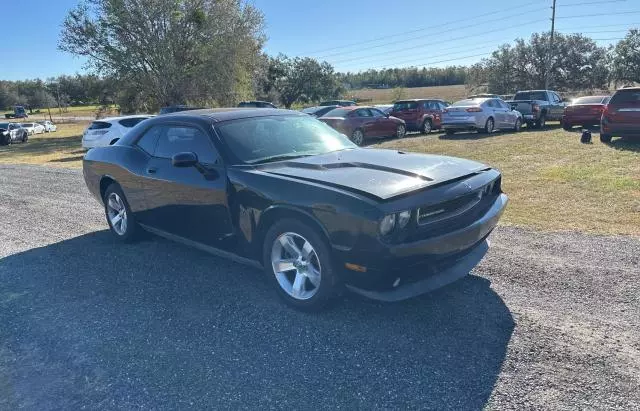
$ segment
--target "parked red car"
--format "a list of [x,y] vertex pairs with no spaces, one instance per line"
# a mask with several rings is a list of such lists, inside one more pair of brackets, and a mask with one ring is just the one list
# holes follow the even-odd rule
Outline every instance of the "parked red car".
[[561,121],[563,128],[568,131],[577,125],[584,126],[591,126],[599,124],[604,108],[609,101],[610,96],[585,96],[573,100],[570,105],[566,106]]
[[406,130],[405,121],[385,114],[377,108],[372,107],[354,106],[337,108],[329,112],[322,117],[318,119],[347,136],[357,145],[362,145],[366,138],[375,137],[390,137],[394,136],[400,138],[404,137]]
[[445,101],[434,99],[413,99],[411,100],[400,100],[395,102],[390,114],[405,121],[407,130],[412,131],[420,131],[426,134],[430,133],[432,130],[441,128],[441,119],[443,110],[447,107]]
[[610,142],[613,136],[626,137],[633,137],[640,138],[640,87],[629,87],[627,88],[619,89],[611,98],[604,110],[601,119],[600,140],[606,143]]

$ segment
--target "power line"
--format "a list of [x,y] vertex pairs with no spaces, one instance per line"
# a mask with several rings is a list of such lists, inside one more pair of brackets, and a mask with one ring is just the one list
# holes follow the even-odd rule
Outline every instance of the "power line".
[[[489,55],[493,52],[488,52],[490,53],[484,53],[472,55],[465,56],[457,58],[443,60],[437,61],[433,61],[421,63],[418,63],[411,66],[412,67],[416,67],[425,66],[442,63],[447,62],[462,60],[469,58],[471,58],[485,56]],[[393,65],[386,65],[384,66],[373,67],[369,69],[378,69],[389,68]]]
[[[368,47],[368,49],[377,48],[400,43],[405,43],[408,41],[428,37],[433,36],[433,33],[429,33],[427,34],[410,38],[406,38]],[[467,25],[465,29],[499,21],[508,19],[526,14],[529,14],[534,11],[547,9],[545,8],[540,8],[535,10],[527,12],[519,13],[512,15],[505,16],[499,19],[494,19],[489,22],[483,22],[472,25]],[[322,59],[339,55],[354,53],[354,51],[344,51],[321,56],[319,56],[318,59]],[[444,30],[438,31],[438,35],[444,33],[460,30],[457,26],[448,30]],[[438,27],[444,27],[442,26],[435,26]],[[533,23],[531,22],[526,24]],[[521,26],[522,24],[518,24]]]
[[[432,43],[424,43],[422,44],[414,45],[409,47],[398,49],[391,51],[379,52],[381,53],[368,54],[364,56],[355,57],[347,59],[337,60],[332,60],[332,63],[337,64],[351,61],[355,61],[365,59],[376,56],[381,55],[386,55],[409,50],[413,50],[417,48],[431,46],[435,45]],[[450,42],[475,37],[481,36],[485,34],[491,34],[507,30],[514,28],[532,24],[547,20],[545,19],[540,19],[528,23],[522,24],[518,24],[498,29],[487,31],[483,33],[476,33],[468,35],[458,37],[442,41],[436,43],[439,45]]]
[[626,12],[608,13],[588,14],[582,15],[566,16],[556,17],[556,19],[571,19],[575,18],[592,17],[599,17],[606,16],[621,15],[636,14],[640,14],[640,11],[624,11]]
[[[397,33],[372,39],[329,48],[305,53],[307,55],[312,55],[334,50],[348,48],[353,46],[375,42],[381,40],[385,40],[391,37],[396,37],[402,35],[419,32],[427,30],[431,30],[443,27],[447,27],[453,24],[462,23],[468,21],[477,21],[478,17],[492,16],[505,10],[498,10],[479,15],[469,18],[450,21],[439,25],[411,30]],[[546,9],[546,7],[539,8],[524,12],[518,13],[514,15],[510,15],[499,19],[493,19],[489,21],[485,21],[471,26],[466,26],[467,28],[502,20]],[[526,8],[538,4],[531,4],[522,7]],[[317,57],[320,58],[328,57],[332,55],[328,55]],[[405,41],[408,39],[404,39],[400,41]]]
[[558,4],[558,6],[571,6],[590,5],[596,5],[594,4],[600,5],[608,3],[616,3],[625,2],[628,0],[610,0],[606,1],[600,1],[584,2],[580,2],[564,4]]

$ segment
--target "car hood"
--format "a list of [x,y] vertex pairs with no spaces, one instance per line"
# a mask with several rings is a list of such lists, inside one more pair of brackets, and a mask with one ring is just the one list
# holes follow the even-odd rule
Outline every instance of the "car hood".
[[317,183],[343,189],[381,200],[385,200],[420,189],[469,176],[487,168],[487,166],[473,161],[451,157],[433,155],[409,153],[394,150],[372,149],[351,149],[322,155],[301,158],[294,160],[264,164],[256,167],[259,171],[275,175]]

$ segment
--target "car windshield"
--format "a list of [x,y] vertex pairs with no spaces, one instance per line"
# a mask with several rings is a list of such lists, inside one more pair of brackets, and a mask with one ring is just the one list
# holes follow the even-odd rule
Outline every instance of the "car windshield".
[[545,101],[547,100],[545,91],[528,91],[526,92],[519,92],[515,94],[514,99],[515,100],[540,100]]
[[313,114],[319,111],[324,109],[324,107],[310,107],[302,110],[303,113],[309,114]]
[[216,129],[224,142],[239,163],[252,164],[327,153],[356,147],[348,138],[321,122],[309,116],[265,116],[234,120],[216,125]]
[[399,101],[400,102],[396,102],[393,106],[393,111],[400,111],[413,109],[417,109],[418,105],[418,102],[413,101],[409,102],[405,102]]
[[574,100],[572,104],[598,104],[602,103],[605,97],[601,96],[584,96],[586,97],[581,97]]

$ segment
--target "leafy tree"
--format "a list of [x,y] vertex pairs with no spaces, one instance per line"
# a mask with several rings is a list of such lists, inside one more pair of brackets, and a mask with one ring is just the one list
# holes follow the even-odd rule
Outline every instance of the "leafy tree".
[[267,93],[272,90],[277,90],[280,96],[280,100],[285,107],[290,108],[293,103],[300,102],[304,103],[334,97],[339,94],[340,88],[333,67],[327,62],[320,62],[311,58],[290,58],[284,55],[280,55],[276,58],[270,59],[263,89]]
[[631,29],[624,39],[619,41],[611,53],[611,75],[614,81],[619,82],[640,82],[640,30],[636,29]]
[[128,96],[132,90],[137,90],[136,101],[147,101],[150,107],[189,102],[215,101],[224,104],[232,104],[241,97],[251,93],[251,76],[257,63],[264,40],[262,14],[253,6],[239,0],[84,0],[66,16],[59,41],[59,49],[88,58],[88,66],[100,74],[117,79]]

